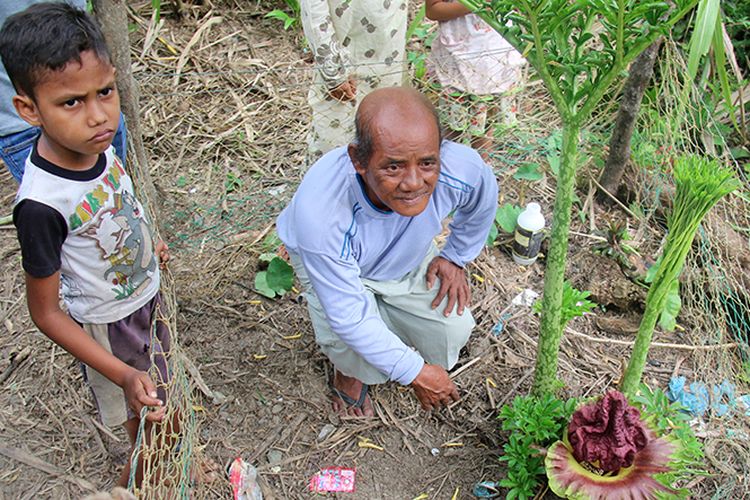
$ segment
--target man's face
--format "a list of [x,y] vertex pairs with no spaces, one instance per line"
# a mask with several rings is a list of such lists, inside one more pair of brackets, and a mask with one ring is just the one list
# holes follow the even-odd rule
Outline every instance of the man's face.
[[92,51],[81,52],[81,63],[71,62],[60,71],[46,72],[34,90],[35,97],[31,103],[34,125],[40,126],[44,132],[40,148],[44,147],[47,159],[64,167],[71,168],[86,164],[90,167],[97,156],[108,148],[112,141],[119,123],[120,105],[119,97],[115,85],[115,69],[109,62],[103,61]]
[[354,161],[355,170],[362,177],[368,197],[375,206],[384,210],[391,210],[405,217],[413,217],[425,210],[438,181],[440,170],[440,152],[439,135],[436,123],[432,115],[425,111],[419,119],[407,121],[377,117],[373,118],[372,131],[373,146],[371,158],[366,166]]

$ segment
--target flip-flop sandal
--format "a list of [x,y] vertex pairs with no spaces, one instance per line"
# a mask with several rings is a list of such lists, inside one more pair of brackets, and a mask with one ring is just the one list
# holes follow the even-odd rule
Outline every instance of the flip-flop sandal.
[[363,405],[368,394],[368,390],[369,386],[363,382],[359,397],[356,401],[351,397],[337,389],[333,384],[333,382],[329,382],[329,387],[331,391],[334,396],[340,398],[345,404],[349,408],[353,408],[362,409]]

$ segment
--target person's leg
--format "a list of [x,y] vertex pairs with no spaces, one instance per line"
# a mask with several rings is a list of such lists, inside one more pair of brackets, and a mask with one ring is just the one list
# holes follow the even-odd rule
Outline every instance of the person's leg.
[[489,162],[491,152],[494,140],[492,130],[488,130],[488,126],[491,122],[489,119],[492,100],[492,96],[472,96],[468,110],[471,117],[468,132],[472,136],[471,146],[480,153],[485,162]]
[[[298,256],[290,252],[289,257],[303,290],[318,346],[334,365],[335,372],[331,385],[334,390],[334,410],[338,411],[347,410],[350,414],[370,416],[374,415],[370,397],[364,393],[363,384],[372,385],[386,382],[389,378],[379,371],[346,345],[331,329],[327,321],[322,307],[311,285],[306,272]],[[343,398],[336,396],[336,391],[342,393],[351,401],[357,401],[365,394],[361,404],[351,408],[351,403],[346,403]],[[377,308],[376,299],[368,291],[369,307]]]
[[439,288],[439,281],[431,289],[427,289],[425,276],[427,268],[432,259],[438,254],[437,249],[433,247],[419,267],[410,273],[403,280],[383,282],[364,281],[365,285],[377,295],[381,316],[388,325],[402,340],[416,349],[428,363],[440,365],[447,369],[452,368],[458,359],[459,350],[467,343],[475,322],[471,312],[466,308],[460,317],[455,310],[446,318],[443,313],[447,303],[447,296],[435,310],[430,307]]
[[[123,425],[128,435],[131,446],[129,457],[125,465],[117,482],[117,485],[127,489],[131,471],[131,461],[135,447],[139,425],[139,418],[130,418]],[[139,457],[139,461],[136,472],[135,484],[140,486],[143,476],[142,461]]]
[[[357,101],[339,102],[329,96],[327,90],[321,78],[317,77],[308,93],[308,102],[312,111],[312,115],[308,138],[307,169],[324,154],[338,147],[346,145],[354,140],[354,118]],[[358,85],[358,96],[361,90]]]
[[16,181],[20,184],[22,179],[26,161],[32,149],[33,145],[40,133],[40,129],[36,127],[31,127],[26,130],[5,136],[0,137],[0,157]]
[[466,131],[466,122],[465,97],[461,91],[447,87],[440,91],[438,109],[441,122],[444,128],[444,138],[456,142],[461,142],[465,139]]

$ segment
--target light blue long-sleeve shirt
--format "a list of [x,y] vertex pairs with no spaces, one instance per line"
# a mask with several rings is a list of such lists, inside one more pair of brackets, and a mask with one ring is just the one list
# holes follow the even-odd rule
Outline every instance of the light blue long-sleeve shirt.
[[374,308],[370,308],[361,278],[379,281],[399,279],[417,267],[425,257],[435,236],[441,232],[443,220],[452,212],[451,233],[440,255],[462,267],[478,255],[485,242],[496,211],[498,190],[496,177],[473,149],[445,140],[440,151],[441,170],[438,183],[425,210],[413,218],[376,208],[369,200],[344,146],[324,156],[310,168],[290,203],[282,212],[277,221],[278,234],[289,250],[300,257],[333,331],[352,349],[391,379],[406,385],[411,383],[425,364],[421,355],[408,347],[387,327]]

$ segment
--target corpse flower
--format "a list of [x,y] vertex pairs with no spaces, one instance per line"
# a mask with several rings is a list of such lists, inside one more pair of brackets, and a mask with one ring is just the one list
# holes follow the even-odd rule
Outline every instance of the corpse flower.
[[583,406],[573,414],[564,439],[553,444],[548,450],[545,462],[550,488],[555,494],[564,498],[579,500],[648,499],[655,498],[656,492],[674,493],[653,476],[670,470],[668,465],[676,449],[675,445],[663,438],[658,438],[641,420],[639,410],[629,405],[623,394],[613,390],[594,403]]

